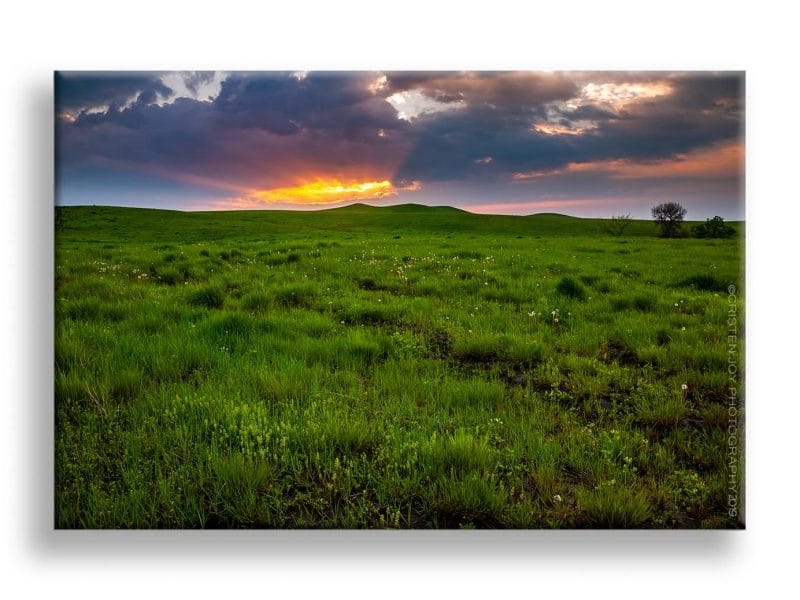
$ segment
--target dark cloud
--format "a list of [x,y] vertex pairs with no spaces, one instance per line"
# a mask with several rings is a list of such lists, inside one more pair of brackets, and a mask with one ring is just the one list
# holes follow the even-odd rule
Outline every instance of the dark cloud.
[[[156,173],[185,178],[206,178],[245,188],[280,184],[312,175],[388,176],[395,182],[468,182],[476,187],[511,181],[515,173],[555,170],[569,163],[622,159],[655,161],[742,136],[743,118],[743,76],[735,73],[385,73],[385,83],[380,73],[312,73],[302,76],[285,73],[234,73],[223,81],[218,95],[210,101],[181,98],[161,102],[174,95],[159,73],[102,74],[60,73],[56,76],[57,113],[69,112],[74,117],[56,119],[59,177],[106,168]],[[586,83],[633,83],[667,83],[672,93],[612,105],[581,93]],[[396,93],[414,90],[453,108],[404,121],[386,99]],[[185,87],[194,94],[214,77],[211,72],[182,73]],[[579,135],[538,130],[535,125],[545,122]],[[108,105],[108,111],[88,113],[84,109]]]
[[[744,106],[744,72],[740,73],[700,74],[686,74],[675,76],[669,80],[676,89],[669,101],[673,106],[688,109],[705,109],[723,106],[727,109],[741,111]],[[720,104],[726,100],[730,100],[731,104]]]
[[269,74],[244,74],[231,76],[224,81],[219,95],[214,103],[214,108],[226,118],[228,125],[245,128],[250,127],[261,128],[280,135],[291,135],[305,129],[330,131],[345,135],[352,134],[359,135],[363,129],[398,129],[404,125],[396,118],[396,112],[380,97],[369,91],[368,84],[376,78],[375,74],[339,74],[333,73],[309,74],[302,79],[287,73]]
[[576,146],[580,151],[580,160],[623,159],[653,160],[666,158],[719,142],[737,137],[740,131],[739,122],[725,118],[705,118],[701,115],[676,111],[657,111],[643,115],[639,115],[602,122],[592,134],[586,136]]
[[[394,176],[400,179],[430,181],[458,180],[468,178],[494,178],[517,171],[539,168],[553,168],[574,159],[578,156],[574,147],[559,137],[538,135],[530,130],[531,124],[530,119],[485,106],[478,106],[431,117],[419,125],[421,130],[416,139],[416,144]],[[477,161],[491,156],[491,162],[487,164]]]
[[[624,159],[653,161],[739,137],[742,133],[742,79],[736,74],[691,75],[669,78],[672,93],[626,104],[617,112],[601,102],[572,104],[561,102],[544,102],[525,111],[519,104],[499,105],[473,105],[465,109],[442,114],[421,120],[415,146],[397,172],[397,178],[432,180],[511,176],[516,172],[528,172],[557,168],[571,162]],[[546,117],[549,123],[575,128],[592,123],[582,135],[548,135],[532,128],[533,121],[542,122]],[[664,74],[651,74],[646,77],[640,74],[637,82],[658,82],[666,79]],[[632,81],[615,73],[607,79],[600,74],[598,81]],[[492,156],[491,169],[476,163],[476,158]]]
[[120,106],[144,92],[151,98],[156,94],[168,95],[171,91],[160,81],[161,73],[145,73],[59,72],[55,76],[55,91],[57,112],[79,113],[83,110],[103,106]]
[[154,103],[160,99],[164,99],[168,98],[173,94],[173,90],[167,86],[161,81],[161,80],[157,80],[148,83],[146,87],[140,92],[135,102],[140,105],[148,106]]
[[617,118],[601,120],[595,135],[588,136],[584,147],[588,159],[612,159],[623,158],[656,159],[664,158],[739,137],[743,134],[743,78],[736,74],[715,74],[699,75],[691,74],[671,77],[667,80],[672,89],[672,93],[658,98],[633,104],[625,108]]

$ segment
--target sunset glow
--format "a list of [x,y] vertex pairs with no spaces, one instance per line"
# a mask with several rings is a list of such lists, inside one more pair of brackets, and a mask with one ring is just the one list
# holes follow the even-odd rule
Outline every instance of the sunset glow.
[[255,199],[269,203],[320,204],[318,205],[334,204],[344,201],[353,200],[355,201],[377,199],[397,194],[393,185],[389,180],[345,183],[337,179],[319,179],[311,182],[292,187],[284,187],[257,191],[252,195]]

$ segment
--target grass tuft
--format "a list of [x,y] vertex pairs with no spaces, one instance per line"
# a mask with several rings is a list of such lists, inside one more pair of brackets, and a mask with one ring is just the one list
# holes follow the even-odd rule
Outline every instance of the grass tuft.
[[634,528],[643,526],[651,515],[651,507],[647,495],[643,492],[617,486],[618,485],[601,485],[598,489],[590,491],[580,490],[578,496],[578,504],[585,514],[589,526],[599,528]]
[[252,312],[261,313],[267,312],[272,303],[270,298],[266,293],[253,292],[242,297],[241,302],[241,306],[244,310]]
[[306,284],[297,284],[284,287],[276,291],[276,301],[281,305],[289,307],[300,307],[307,308],[312,306],[316,296],[316,292],[313,286]]
[[727,285],[712,275],[706,274],[699,274],[697,275],[693,275],[682,280],[679,285],[683,287],[692,287],[702,291],[706,291],[723,292],[727,290]]
[[224,304],[224,292],[220,289],[216,287],[204,287],[194,292],[189,298],[189,304],[193,306],[202,307],[210,309],[221,309]]
[[463,475],[471,473],[485,473],[494,465],[495,461],[493,449],[484,440],[476,437],[463,430],[459,430],[450,436],[438,440],[430,447],[430,462],[433,472],[439,475]]
[[585,289],[578,281],[571,277],[567,276],[562,278],[558,283],[555,290],[561,295],[576,299],[582,300],[586,298],[586,293]]
[[429,494],[428,511],[442,527],[496,527],[500,525],[507,500],[505,491],[478,476],[474,475],[463,479],[452,479],[446,478],[438,480]]

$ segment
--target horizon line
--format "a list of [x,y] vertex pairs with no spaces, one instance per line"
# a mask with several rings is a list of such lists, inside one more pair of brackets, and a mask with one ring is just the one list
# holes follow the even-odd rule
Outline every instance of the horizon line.
[[[60,204],[54,203],[54,208],[115,208],[172,212],[179,212],[188,214],[207,213],[265,212],[282,212],[311,213],[324,212],[344,209],[352,207],[364,207],[374,209],[387,209],[403,207],[415,207],[427,209],[450,209],[476,216],[484,216],[489,217],[496,216],[511,217],[556,216],[586,220],[610,220],[618,215],[613,215],[605,217],[590,217],[550,211],[523,214],[478,212],[450,205],[427,205],[413,202],[387,205],[375,205],[362,202],[355,202],[332,207],[306,208],[302,209],[261,207],[216,209],[208,208],[185,209],[181,208],[160,208],[143,206],[102,204]],[[725,219],[726,221],[736,223],[744,223],[747,219],[743,218]],[[686,219],[685,222],[700,222],[718,215],[697,219]],[[632,221],[652,221],[654,219],[630,217]]]

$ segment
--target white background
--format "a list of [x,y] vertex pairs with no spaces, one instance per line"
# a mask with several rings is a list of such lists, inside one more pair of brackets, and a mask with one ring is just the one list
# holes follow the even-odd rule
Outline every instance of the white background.
[[[3,392],[0,397],[2,593],[5,597],[93,598],[295,596],[376,597],[440,596],[637,597],[748,597],[781,589],[796,589],[798,514],[796,447],[798,436],[797,344],[798,132],[797,20],[784,3],[702,2],[504,2],[443,4],[410,0],[392,3],[331,1],[317,6],[302,2],[138,2],[9,2],[4,5],[0,30],[0,110],[2,261],[0,300]],[[52,300],[52,71],[56,69],[714,69],[747,71],[747,532],[54,532],[52,528]]]

